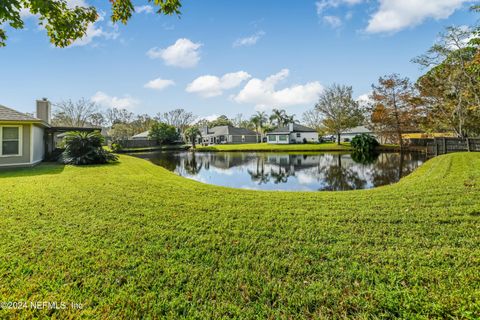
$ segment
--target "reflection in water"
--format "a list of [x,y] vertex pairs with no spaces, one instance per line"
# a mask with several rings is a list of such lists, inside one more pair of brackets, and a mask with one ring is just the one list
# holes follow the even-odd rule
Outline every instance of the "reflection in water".
[[134,155],[148,160],[180,175],[206,183],[239,188],[266,190],[285,190],[326,191],[366,189],[393,183],[410,173],[425,161],[425,155],[418,153],[382,153],[374,155],[369,155],[338,153],[319,153],[299,154],[277,153],[226,152],[214,153],[168,152],[157,152]]

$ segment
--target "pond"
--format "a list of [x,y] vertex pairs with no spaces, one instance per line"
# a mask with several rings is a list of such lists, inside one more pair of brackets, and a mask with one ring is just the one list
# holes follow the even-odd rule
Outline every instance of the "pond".
[[169,170],[181,176],[209,184],[245,189],[264,190],[307,191],[333,191],[361,189],[367,189],[394,183],[420,166],[426,160],[424,154],[418,153],[382,153],[369,157],[347,153],[274,153],[240,152],[153,152],[133,155],[148,160]]

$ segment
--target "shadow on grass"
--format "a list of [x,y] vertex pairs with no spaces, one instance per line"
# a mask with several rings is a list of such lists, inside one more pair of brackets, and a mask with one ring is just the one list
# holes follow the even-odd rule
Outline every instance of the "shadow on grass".
[[31,176],[48,175],[59,174],[64,171],[65,165],[59,163],[53,162],[44,162],[34,167],[14,168],[0,168],[0,178],[25,177]]

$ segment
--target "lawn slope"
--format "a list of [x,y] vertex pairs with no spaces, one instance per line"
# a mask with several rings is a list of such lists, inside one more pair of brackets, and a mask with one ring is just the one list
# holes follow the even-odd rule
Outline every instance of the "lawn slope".
[[231,189],[206,185],[179,177],[146,161],[122,155],[117,165],[82,167],[50,165],[0,174],[0,301],[56,301],[81,303],[84,309],[46,310],[0,310],[0,318],[11,317],[102,318],[115,319],[164,318],[374,318],[457,318],[474,319],[480,316],[480,154],[457,153],[434,158],[395,185],[365,191],[308,193],[263,192]]

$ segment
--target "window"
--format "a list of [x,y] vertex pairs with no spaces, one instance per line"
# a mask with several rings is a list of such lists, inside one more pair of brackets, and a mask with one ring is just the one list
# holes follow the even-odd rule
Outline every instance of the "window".
[[299,138],[301,137],[301,133],[296,133],[296,137]]
[[268,135],[268,141],[274,142],[275,140],[276,142],[276,136],[274,135]]
[[1,142],[0,153],[1,156],[17,156],[21,155],[21,126],[0,126],[0,138]]
[[287,135],[279,135],[279,141],[287,141],[288,137],[287,139]]

